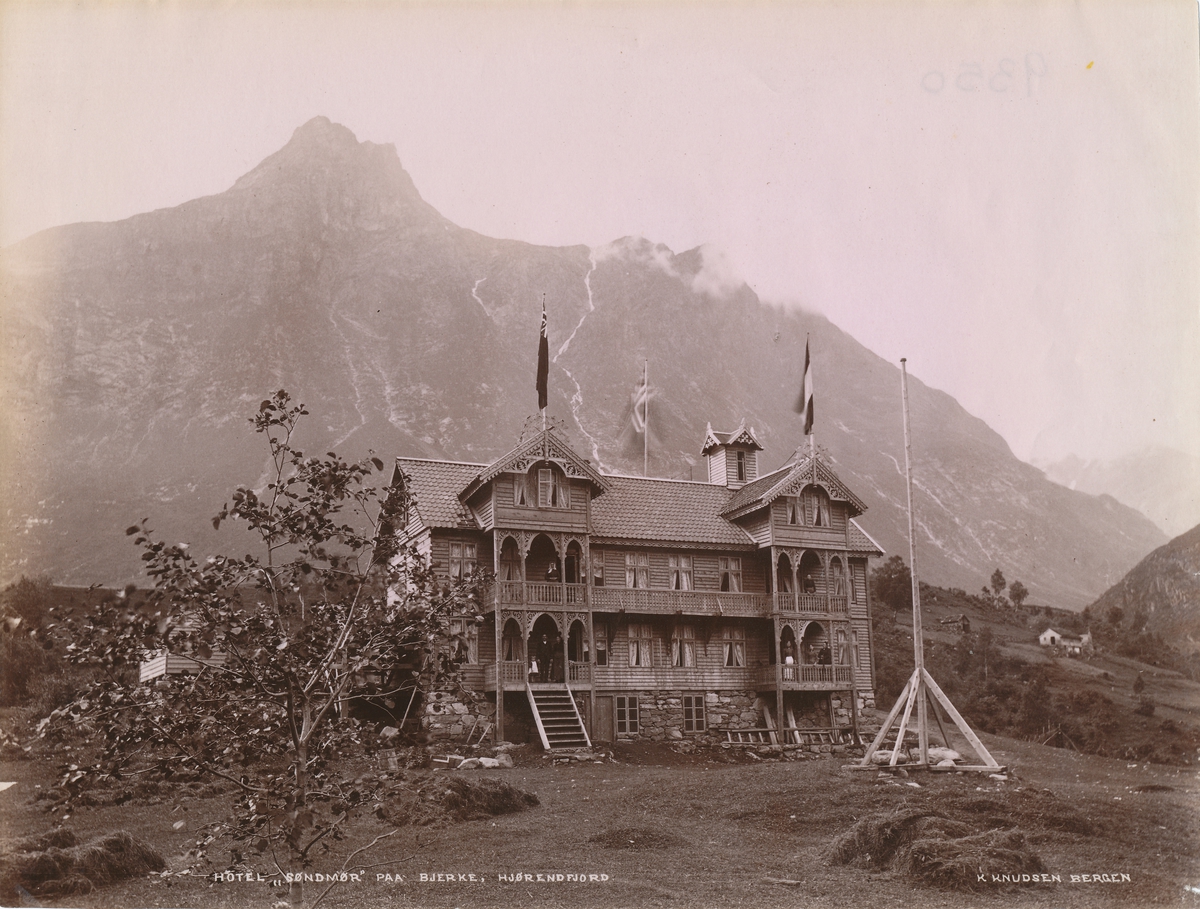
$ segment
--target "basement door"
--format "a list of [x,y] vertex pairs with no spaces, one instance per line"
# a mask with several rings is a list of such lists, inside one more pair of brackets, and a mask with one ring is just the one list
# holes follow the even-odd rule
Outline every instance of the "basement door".
[[595,713],[592,724],[591,737],[594,742],[612,742],[614,725],[613,696],[596,696],[595,701]]

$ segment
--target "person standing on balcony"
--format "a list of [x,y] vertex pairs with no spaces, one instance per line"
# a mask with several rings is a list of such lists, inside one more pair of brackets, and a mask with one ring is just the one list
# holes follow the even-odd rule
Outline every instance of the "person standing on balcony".
[[784,641],[782,650],[783,658],[784,665],[793,665],[795,661],[794,645],[790,639]]

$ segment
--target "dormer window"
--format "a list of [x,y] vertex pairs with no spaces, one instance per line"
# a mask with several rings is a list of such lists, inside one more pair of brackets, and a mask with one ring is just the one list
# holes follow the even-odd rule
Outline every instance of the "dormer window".
[[739,482],[745,482],[747,478],[746,463],[746,453],[740,450],[736,452],[736,477]]
[[565,475],[559,470],[552,467],[541,467],[523,477],[517,476],[514,481],[514,504],[521,507],[562,508],[570,508],[570,484]]
[[550,468],[538,468],[538,507],[569,508],[569,486],[564,476]]
[[830,501],[827,493],[819,487],[811,485],[804,489],[802,495],[798,497],[791,497],[787,499],[787,524],[802,524],[815,527],[831,527],[830,506]]

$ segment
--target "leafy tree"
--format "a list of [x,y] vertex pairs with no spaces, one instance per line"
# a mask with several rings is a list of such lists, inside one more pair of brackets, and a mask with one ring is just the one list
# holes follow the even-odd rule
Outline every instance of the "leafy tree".
[[[255,551],[240,557],[217,555],[198,561],[185,545],[157,541],[144,522],[127,530],[140,548],[154,587],[143,611],[116,602],[97,609],[75,630],[74,659],[104,668],[108,675],[42,728],[43,736],[66,735],[80,720],[96,728],[97,753],[64,771],[63,786],[77,797],[94,781],[147,771],[166,777],[183,770],[226,781],[237,794],[234,812],[221,831],[234,839],[236,859],[266,855],[281,875],[310,865],[354,809],[371,800],[340,758],[362,748],[367,733],[356,722],[339,716],[339,707],[359,679],[382,668],[409,666],[393,683],[393,694],[448,685],[456,679],[449,616],[477,613],[473,580],[441,585],[415,552],[400,550],[393,529],[402,525],[411,503],[403,479],[379,489],[368,482],[384,465],[375,457],[351,464],[335,454],[306,458],[291,441],[305,409],[281,390],[263,403],[251,421],[270,446],[270,479],[262,491],[239,487],[212,523],[239,522],[249,531]],[[172,675],[142,687],[121,682],[121,668],[137,665],[146,652],[165,648],[198,661],[195,675]],[[290,901],[303,902],[302,883],[290,884]]]
[[887,604],[893,610],[893,616],[901,610],[912,608],[912,580],[909,568],[900,556],[893,555],[871,574],[872,591],[876,599]]
[[1007,587],[1007,583],[1001,570],[998,567],[991,576],[990,581],[992,590],[995,596],[999,597]]
[[21,625],[26,630],[40,627],[53,603],[53,584],[49,577],[43,575],[32,579],[22,575],[18,581],[6,586],[0,596],[0,608],[9,626]]
[[1019,609],[1028,597],[1029,593],[1028,589],[1018,580],[1013,582],[1009,588],[1009,598]]

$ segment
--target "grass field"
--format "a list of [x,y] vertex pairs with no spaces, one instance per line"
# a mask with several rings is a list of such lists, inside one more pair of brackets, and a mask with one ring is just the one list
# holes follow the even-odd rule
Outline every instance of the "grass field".
[[[722,762],[681,755],[657,746],[620,746],[613,761],[553,765],[544,755],[521,749],[515,769],[484,772],[535,794],[541,805],[521,813],[428,828],[404,828],[347,866],[362,877],[335,887],[321,905],[349,909],[380,906],[545,907],[683,906],[831,907],[848,905],[946,907],[1009,905],[1057,907],[1200,905],[1200,784],[1193,769],[1136,764],[985,736],[994,756],[1014,769],[1007,783],[979,775],[919,774],[898,778],[844,769],[841,760]],[[123,828],[156,845],[168,860],[168,874],[112,885],[66,901],[40,900],[41,905],[97,907],[267,907],[284,898],[284,891],[266,882],[215,881],[201,873],[189,873],[185,855],[203,825],[225,815],[226,800],[167,793],[153,803],[81,810],[70,818],[42,811],[31,797],[53,782],[50,769],[29,760],[0,764],[0,778],[18,783],[0,794],[0,820],[7,838],[43,833],[63,822],[83,839]],[[985,881],[975,890],[923,888],[902,872],[830,863],[830,844],[860,818],[901,807],[938,809],[982,827],[1017,827],[1046,870],[1062,881],[1019,884]],[[311,869],[315,874],[337,872],[350,852],[391,828],[367,813]],[[216,870],[223,870],[228,851],[212,852]],[[1083,875],[1116,875],[1116,881],[1084,881]],[[313,899],[325,886],[312,882],[304,895]]]

